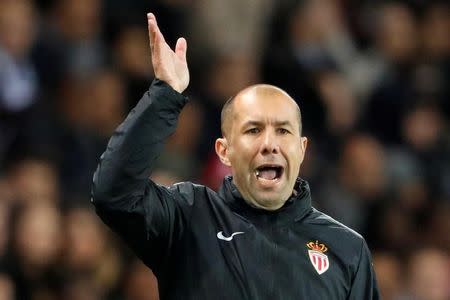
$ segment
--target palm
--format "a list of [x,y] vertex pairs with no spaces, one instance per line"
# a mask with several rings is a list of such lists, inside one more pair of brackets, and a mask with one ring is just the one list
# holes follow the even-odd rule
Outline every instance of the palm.
[[166,82],[179,92],[183,92],[187,87],[189,83],[189,72],[186,59],[187,44],[185,39],[183,38],[178,39],[174,52],[166,42],[156,23],[156,19],[153,14],[148,14],[148,25],[152,58],[152,62],[155,74],[157,78]]

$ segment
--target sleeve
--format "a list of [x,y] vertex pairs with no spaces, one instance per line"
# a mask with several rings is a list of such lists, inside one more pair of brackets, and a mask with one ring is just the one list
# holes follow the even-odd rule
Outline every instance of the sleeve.
[[380,298],[379,291],[377,285],[376,278],[373,266],[371,257],[370,252],[364,239],[362,239],[362,245],[360,253],[359,263],[357,269],[348,298],[348,300],[358,300],[362,299],[369,300],[379,300]]
[[175,91],[163,81],[155,80],[136,106],[114,133],[109,142],[106,150],[102,155],[93,179],[91,200],[100,218],[128,244],[138,257],[158,275],[169,255],[174,243],[181,236],[190,213],[193,202],[193,184],[185,183],[177,184],[169,188],[162,187],[148,179],[155,161],[161,151],[165,141],[175,130],[179,114],[186,103],[187,98]]

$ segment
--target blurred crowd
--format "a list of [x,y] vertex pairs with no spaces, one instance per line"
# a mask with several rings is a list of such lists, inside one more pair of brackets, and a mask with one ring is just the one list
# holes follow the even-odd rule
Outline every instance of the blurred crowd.
[[214,139],[220,136],[220,111],[224,102],[242,88],[254,83],[263,82],[280,86],[296,99],[301,107],[305,134],[309,139],[308,150],[300,175],[311,184],[314,206],[364,235],[371,249],[383,300],[450,300],[450,68],[450,7],[447,1],[406,0],[402,1],[336,0],[151,0],[0,0],[0,300],[19,299],[47,300],[62,299],[150,300],[159,298],[155,278],[97,218],[90,204],[90,186],[93,172],[112,132],[148,88],[153,78],[146,25],[146,12],[154,12],[167,41],[172,45],[180,35],[187,38],[191,83],[186,93],[192,99],[182,112],[177,132],[169,139],[151,178],[162,184],[188,180],[203,183],[217,190],[229,170],[220,164],[214,153]]

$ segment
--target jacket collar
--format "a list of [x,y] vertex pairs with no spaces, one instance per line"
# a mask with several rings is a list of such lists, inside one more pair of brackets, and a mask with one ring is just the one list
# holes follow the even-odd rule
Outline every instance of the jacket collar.
[[295,192],[280,209],[273,211],[269,211],[253,207],[246,202],[237,188],[232,181],[232,177],[227,175],[224,179],[223,184],[219,191],[219,194],[226,204],[236,213],[247,219],[253,223],[257,223],[263,225],[277,226],[284,225],[291,222],[295,222],[302,219],[312,210],[311,203],[311,195],[309,185],[305,180],[298,178],[294,187]]

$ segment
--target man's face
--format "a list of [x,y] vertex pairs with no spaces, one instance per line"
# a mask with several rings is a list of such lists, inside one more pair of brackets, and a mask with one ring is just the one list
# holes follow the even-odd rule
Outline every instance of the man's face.
[[306,138],[300,136],[300,129],[298,112],[296,104],[287,94],[270,86],[257,86],[245,90],[236,96],[228,121],[226,136],[222,139],[218,139],[216,143],[216,151],[223,162],[231,167],[234,183],[246,201],[254,206],[269,210],[279,209],[291,195],[303,160],[307,142]]

